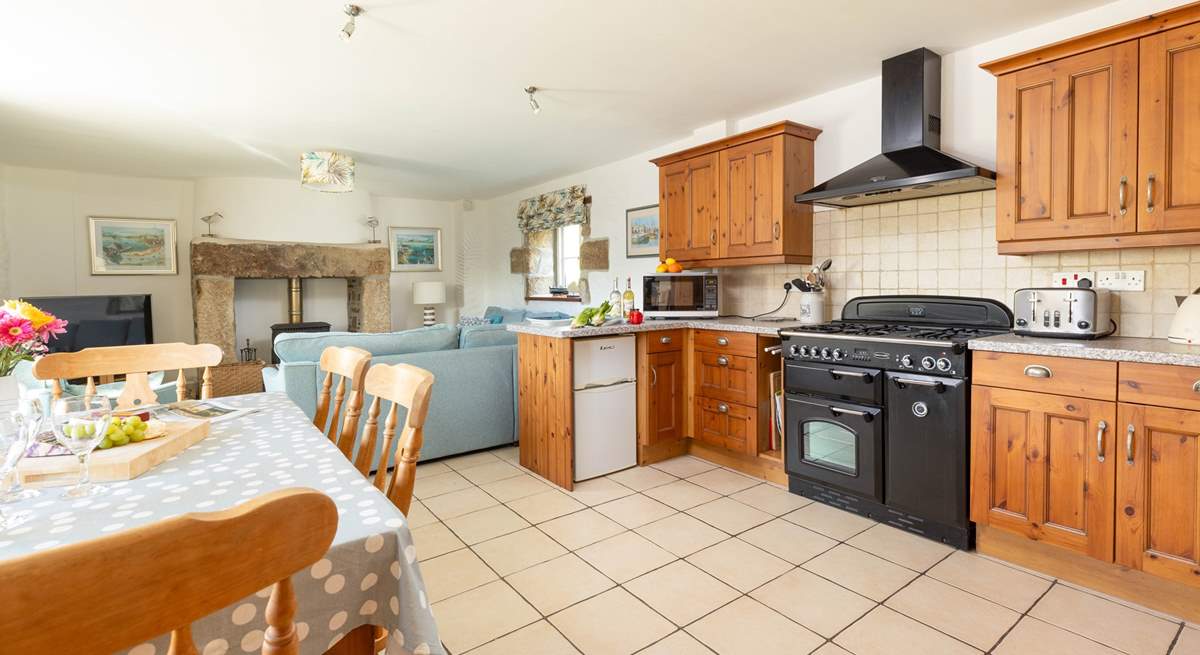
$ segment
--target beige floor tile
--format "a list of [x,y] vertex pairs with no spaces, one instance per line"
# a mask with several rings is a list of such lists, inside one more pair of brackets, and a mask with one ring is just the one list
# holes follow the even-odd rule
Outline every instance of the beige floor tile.
[[679,557],[684,557],[728,538],[730,536],[693,517],[678,513],[637,528],[636,532]]
[[521,469],[501,460],[467,468],[459,472],[462,476],[477,485],[481,485],[496,481],[513,477],[524,474]]
[[833,639],[835,643],[857,655],[966,655],[980,652],[975,649],[916,621],[880,605]]
[[507,502],[508,506],[531,523],[539,523],[583,509],[584,505],[565,493],[556,489],[549,490]]
[[670,622],[660,616],[624,589],[618,587],[560,612],[550,617],[549,621],[586,655],[624,655],[632,653],[660,639],[674,630]]
[[550,624],[544,620],[532,624],[471,651],[468,655],[512,655],[516,654],[527,655],[577,655],[578,651]]
[[702,645],[687,633],[681,630],[676,632],[657,642],[643,650],[638,651],[638,655],[712,655],[712,651]]
[[415,530],[415,529],[439,522],[439,520],[421,501],[414,499],[411,504],[406,519],[410,529]]
[[722,468],[717,468],[688,478],[689,481],[722,495],[727,495],[750,488],[759,484],[761,480],[742,475]]
[[684,626],[738,597],[740,592],[684,561],[679,560],[625,583],[624,587],[677,625]]
[[503,581],[496,581],[432,605],[440,636],[443,642],[452,653],[462,653],[536,621],[542,617]]
[[440,474],[417,478],[414,487],[413,496],[420,499],[425,499],[451,492],[462,490],[473,486],[471,482],[456,472],[448,471]]
[[491,451],[495,456],[505,461],[515,464],[519,462],[519,447],[515,446],[511,446],[509,447],[499,448]]
[[440,461],[453,470],[460,471],[477,466],[492,463],[499,459],[490,451],[482,451],[474,453],[448,458]]
[[496,500],[478,488],[473,487],[423,500],[424,505],[436,516],[443,521],[498,504]]
[[875,607],[875,602],[802,569],[795,569],[751,592],[752,597],[797,622],[825,637],[830,638]]
[[781,519],[776,519],[740,534],[740,538],[768,552],[794,564],[799,565],[837,545],[838,542],[825,536]]
[[674,482],[647,490],[643,494],[681,511],[686,510],[701,504],[715,500],[721,496],[714,492],[684,480]]
[[828,642],[820,648],[814,651],[813,655],[853,655],[853,654],[838,646],[832,642]]
[[444,522],[454,533],[468,545],[473,545],[493,538],[529,527],[529,523],[507,507],[503,505],[498,505],[448,519]]
[[1178,629],[1177,625],[1162,619],[1063,585],[1056,585],[1029,611],[1030,615],[1132,655],[1159,654],[1166,652]]
[[494,570],[501,576],[506,576],[534,565],[561,556],[568,551],[538,529],[531,527],[506,535],[502,536],[474,545],[473,550]]
[[717,465],[702,459],[685,455],[653,464],[652,466],[674,476],[682,478],[698,474],[719,467]]
[[767,522],[773,519],[772,515],[766,513],[745,505],[729,498],[720,498],[711,502],[700,505],[688,510],[689,514],[715,527],[731,534],[736,534]]
[[507,502],[539,493],[545,492],[549,489],[548,485],[535,476],[521,474],[521,475],[496,481],[481,485],[480,488],[501,502]]
[[619,484],[608,478],[596,478],[574,484],[574,489],[570,492],[566,492],[573,498],[589,506],[594,506],[633,494],[633,490]]
[[456,536],[442,522],[435,522],[420,528],[413,529],[412,533],[419,562],[465,547],[464,543]]
[[877,557],[843,544],[836,547],[804,564],[804,568],[853,591],[877,601],[882,601],[916,576],[914,572]]
[[551,614],[615,586],[613,582],[598,572],[574,554],[566,554],[509,576],[507,580],[518,592],[544,614]]
[[631,529],[674,514],[675,510],[666,505],[641,494],[636,494],[594,507],[597,511],[626,527]]
[[461,549],[444,555],[421,562],[422,577],[425,582],[428,600],[435,603],[495,580],[499,577],[470,549]]
[[811,631],[791,621],[773,610],[750,598],[742,597],[687,627],[687,631],[720,655],[741,655],[747,653],[758,655],[791,655],[809,653],[822,644],[823,639]]
[[691,555],[686,559],[702,570],[743,592],[747,592],[786,572],[792,567],[789,563],[736,538],[732,538]]
[[674,560],[675,556],[634,532],[624,532],[576,551],[578,555],[610,578],[620,583],[630,580],[649,571],[660,567]]
[[424,478],[449,472],[453,470],[445,464],[441,462],[436,462],[425,464],[419,464],[416,469],[416,480],[420,480]]
[[957,551],[928,571],[928,576],[985,598],[1016,611],[1025,612],[1051,585],[1052,581],[1020,571],[987,558],[961,551]]
[[780,516],[810,504],[814,501],[771,484],[763,483],[731,495],[732,498],[747,505],[774,515]]
[[539,524],[537,527],[568,549],[575,550],[625,531],[624,527],[592,509],[587,509]]
[[820,503],[815,502],[802,508],[784,515],[784,519],[838,540],[846,540],[858,533],[871,527],[877,523],[873,520]]
[[1031,617],[1026,616],[1018,623],[993,652],[997,655],[1119,655],[1117,651],[1060,628]]
[[1189,627],[1185,627],[1180,634],[1175,646],[1171,652],[1171,655],[1200,655],[1200,629]]
[[1170,622],[1177,623],[1180,621],[1179,617],[1147,607],[1126,599],[1115,596],[1066,580],[1059,579],[1057,584],[1078,590],[1116,603],[1123,606],[1164,619]]
[[640,491],[672,482],[678,478],[653,467],[634,467],[606,476],[610,479],[635,491]]
[[893,562],[917,571],[925,571],[956,550],[945,544],[921,537],[884,524],[878,524],[850,538],[848,543]]
[[941,582],[921,576],[887,600],[886,606],[985,651],[995,646],[1000,639],[1020,618],[1019,613]]

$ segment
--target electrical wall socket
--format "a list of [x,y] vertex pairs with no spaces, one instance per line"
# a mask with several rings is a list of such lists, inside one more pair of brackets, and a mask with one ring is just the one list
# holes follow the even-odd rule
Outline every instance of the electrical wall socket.
[[1091,280],[1094,284],[1096,280],[1095,273],[1091,271],[1060,271],[1053,274],[1051,286],[1056,287],[1078,287],[1078,281],[1085,278]]
[[1101,271],[1097,280],[1096,287],[1109,289],[1115,291],[1145,291],[1145,270],[1117,270],[1115,271]]

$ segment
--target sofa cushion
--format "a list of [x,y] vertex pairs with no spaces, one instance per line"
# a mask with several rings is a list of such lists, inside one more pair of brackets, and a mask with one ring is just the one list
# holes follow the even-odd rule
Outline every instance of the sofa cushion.
[[518,342],[516,333],[508,331],[505,325],[488,325],[469,326],[461,328],[459,347],[463,349],[505,345],[514,345]]
[[526,319],[555,320],[560,320],[572,318],[572,315],[557,311],[547,311],[535,312],[531,311],[526,314]]
[[319,361],[321,353],[329,346],[351,346],[365,349],[374,356],[457,349],[459,339],[459,328],[440,324],[400,332],[378,333],[340,332],[314,333],[283,333],[276,338],[275,349],[281,360],[285,362]]
[[485,311],[484,318],[493,319],[498,316],[500,319],[499,323],[518,323],[523,321],[526,317],[527,311],[523,308],[506,308],[495,306],[489,306]]

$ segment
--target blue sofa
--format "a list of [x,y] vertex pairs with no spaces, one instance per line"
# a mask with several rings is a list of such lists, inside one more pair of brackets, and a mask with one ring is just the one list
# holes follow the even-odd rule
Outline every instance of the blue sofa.
[[[267,368],[262,372],[266,391],[283,391],[311,418],[315,413],[318,393],[324,377],[319,368],[320,354],[328,346],[353,346],[372,352],[372,365],[406,363],[428,370],[435,376],[421,455],[423,461],[516,442],[516,336],[499,323],[458,328],[440,325],[394,333],[288,333],[277,336],[275,347],[281,361],[277,368]],[[359,438],[372,397],[366,395]],[[385,402],[381,408],[380,427],[390,405]],[[382,445],[378,440],[372,462],[377,462]],[[398,415],[402,426],[405,413],[402,408]]]

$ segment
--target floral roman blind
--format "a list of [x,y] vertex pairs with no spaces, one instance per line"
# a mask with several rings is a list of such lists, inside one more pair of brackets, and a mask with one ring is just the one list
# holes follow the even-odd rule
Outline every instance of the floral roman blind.
[[575,224],[588,224],[590,215],[588,198],[585,185],[577,185],[522,200],[518,208],[518,227],[524,233],[538,232]]

